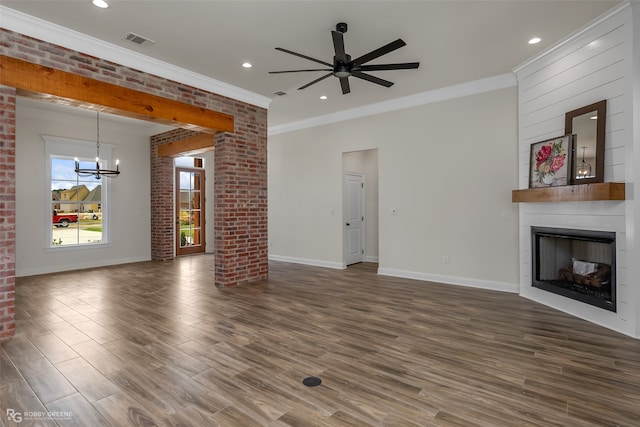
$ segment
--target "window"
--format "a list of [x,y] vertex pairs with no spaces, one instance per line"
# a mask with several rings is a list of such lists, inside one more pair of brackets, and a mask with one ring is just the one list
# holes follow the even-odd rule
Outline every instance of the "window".
[[[80,177],[75,173],[75,156],[79,159],[81,168],[92,168],[96,161],[90,157],[95,147],[94,143],[55,137],[45,136],[47,169],[47,221],[50,232],[47,246],[53,248],[104,244],[109,242],[108,225],[108,178]],[[101,167],[107,166],[107,160],[110,156],[112,147],[101,143],[101,156],[108,155],[101,162]]]
[[174,167],[195,168],[202,169],[205,167],[204,162],[204,158],[195,157],[187,156],[183,156],[174,158]]

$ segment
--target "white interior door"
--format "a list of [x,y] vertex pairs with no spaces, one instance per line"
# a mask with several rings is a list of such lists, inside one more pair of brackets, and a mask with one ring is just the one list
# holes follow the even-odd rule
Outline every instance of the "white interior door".
[[361,174],[348,172],[344,174],[344,200],[345,212],[344,216],[345,220],[345,243],[346,257],[345,264],[348,265],[364,261],[365,235],[365,223],[364,212],[365,206],[364,193],[364,176]]

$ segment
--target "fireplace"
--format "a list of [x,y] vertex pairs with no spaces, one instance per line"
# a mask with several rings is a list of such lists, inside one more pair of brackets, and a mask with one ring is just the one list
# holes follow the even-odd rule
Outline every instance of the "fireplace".
[[541,227],[531,227],[532,245],[532,286],[550,292],[611,311],[616,312],[616,265],[615,232],[596,231]]

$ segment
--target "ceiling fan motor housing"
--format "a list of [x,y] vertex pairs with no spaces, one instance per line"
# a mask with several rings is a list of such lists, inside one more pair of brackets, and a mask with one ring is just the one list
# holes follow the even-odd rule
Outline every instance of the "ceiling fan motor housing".
[[352,60],[350,55],[346,55],[346,62],[338,61],[334,55],[334,59],[333,74],[337,77],[347,77],[351,75],[351,68],[348,63]]

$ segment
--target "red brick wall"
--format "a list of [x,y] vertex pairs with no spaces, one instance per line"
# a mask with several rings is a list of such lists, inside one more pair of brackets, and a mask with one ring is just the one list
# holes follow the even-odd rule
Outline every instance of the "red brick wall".
[[14,319],[15,309],[15,117],[16,95],[14,88],[4,86],[0,86],[0,342],[13,336],[15,332],[15,323]]
[[[215,241],[225,241],[225,256],[216,262],[216,279],[218,284],[229,286],[267,277],[266,162],[267,130],[267,110],[258,107],[88,55],[0,28],[0,54],[54,68],[186,103],[229,114],[234,116],[235,132],[233,137],[247,145],[247,161],[240,161],[232,168],[223,168],[214,171],[216,181],[235,180],[237,199],[224,189],[226,207],[220,213],[216,212],[216,232]],[[0,243],[3,258],[0,264],[0,278],[5,285],[0,285],[0,296],[9,302],[0,313],[9,319],[13,319],[13,287],[15,272],[15,244],[14,235],[15,202],[13,196],[15,182],[8,187],[2,186],[2,196],[12,199],[7,201],[3,200],[2,217],[8,222],[0,232]],[[163,216],[166,210],[173,212],[173,200],[168,199],[161,203],[157,199],[151,213],[159,221],[152,224],[152,254],[159,259],[167,256],[167,243],[164,238],[168,230]],[[15,139],[13,135],[14,125],[15,101],[3,108],[3,148],[13,153],[5,160],[1,160],[0,168],[13,176]],[[152,185],[158,180],[164,182],[168,175],[166,160],[152,159],[152,168],[156,167]],[[246,210],[249,202],[251,206],[249,213],[256,213],[256,217],[245,224],[239,224],[234,213]],[[229,233],[230,227],[225,221],[245,228],[244,232],[233,235],[218,236],[217,233]],[[231,136],[226,135],[223,157],[229,158],[233,151],[229,145],[234,143]],[[235,237],[239,236],[234,255],[240,261],[236,262],[228,250]],[[7,336],[13,335],[12,320],[2,324]],[[255,198],[251,203],[242,196],[245,192]]]
[[214,184],[215,202],[214,210],[215,246],[215,276],[216,284],[227,286],[245,283],[260,278],[267,278],[268,272],[267,194],[266,144],[260,144],[260,138],[249,134],[242,135],[218,134],[215,147],[215,180]]
[[176,244],[175,235],[175,226],[174,179],[173,158],[158,157],[158,146],[192,136],[198,132],[182,129],[176,129],[161,134],[152,136],[150,140],[151,148],[150,152],[151,160],[151,186],[150,190],[151,198],[151,255],[153,260],[166,260],[174,257]]

